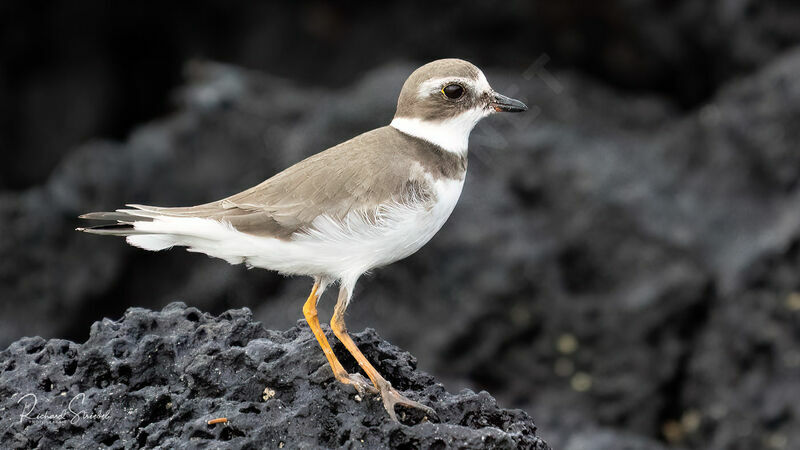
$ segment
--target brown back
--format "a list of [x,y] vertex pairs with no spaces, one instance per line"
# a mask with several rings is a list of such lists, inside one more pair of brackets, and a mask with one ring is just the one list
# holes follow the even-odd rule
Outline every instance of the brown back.
[[463,179],[467,163],[466,157],[447,152],[428,142],[402,133],[389,126],[373,130],[301,161],[254,187],[219,201],[187,208],[162,208],[138,206],[142,209],[172,216],[224,219],[240,231],[252,234],[287,239],[294,233],[310,227],[315,218],[323,214],[340,221],[353,210],[370,214],[381,204],[394,200],[401,201],[413,198],[419,201],[431,201],[435,195],[425,177],[426,173],[435,179]]

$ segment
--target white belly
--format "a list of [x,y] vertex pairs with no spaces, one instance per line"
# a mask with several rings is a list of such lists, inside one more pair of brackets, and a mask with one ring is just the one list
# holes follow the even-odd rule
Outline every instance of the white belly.
[[416,252],[438,232],[452,212],[459,198],[463,185],[463,180],[434,181],[437,201],[431,206],[425,207],[420,204],[412,205],[396,205],[382,209],[377,219],[372,222],[359,213],[351,213],[343,223],[323,216],[313,222],[313,231],[306,235],[299,236],[288,242],[283,241],[286,258],[305,266],[282,271],[290,273],[327,274],[334,278],[345,278],[349,276],[357,276],[371,269],[392,263]]
[[[419,203],[408,205],[392,205],[381,209],[375,219],[368,219],[361,213],[352,213],[340,222],[325,216],[318,217],[313,223],[313,229],[306,234],[296,235],[290,240],[254,236],[237,231],[229,225],[214,220],[195,218],[159,218],[151,222],[135,222],[136,229],[159,231],[162,235],[134,235],[127,238],[132,245],[151,250],[158,250],[172,246],[186,246],[189,250],[224,259],[232,264],[245,263],[251,266],[274,270],[287,274],[326,276],[333,279],[357,277],[368,270],[402,259],[414,253],[430,240],[443,225],[455,207],[464,184],[463,180],[441,180],[433,182],[437,200],[432,206]],[[180,230],[181,236],[169,235],[171,230]]]

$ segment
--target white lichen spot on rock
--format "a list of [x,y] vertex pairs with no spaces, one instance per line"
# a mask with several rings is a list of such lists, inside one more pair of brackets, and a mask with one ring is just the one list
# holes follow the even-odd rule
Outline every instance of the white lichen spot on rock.
[[800,292],[792,292],[786,297],[785,304],[788,309],[792,311],[800,311]]
[[781,450],[788,448],[788,440],[786,436],[778,433],[774,433],[767,436],[765,440],[765,444],[767,448]]
[[575,336],[568,333],[560,335],[556,343],[556,348],[559,353],[566,354],[571,354],[578,350],[579,345],[577,340]]
[[699,411],[692,409],[688,409],[690,410],[685,411],[681,418],[681,424],[684,430],[688,433],[692,433],[696,432],[699,428],[702,421],[702,417]]
[[570,383],[572,389],[578,392],[585,392],[591,389],[592,383],[592,376],[584,372],[578,372],[571,378]]

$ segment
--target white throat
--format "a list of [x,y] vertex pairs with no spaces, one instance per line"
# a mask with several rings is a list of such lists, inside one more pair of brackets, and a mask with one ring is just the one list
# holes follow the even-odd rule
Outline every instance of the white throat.
[[481,108],[469,110],[455,117],[441,121],[427,121],[416,118],[400,117],[394,118],[390,125],[403,133],[420,138],[438,146],[447,151],[463,155],[467,154],[469,135],[476,124],[484,117],[489,114],[489,110]]

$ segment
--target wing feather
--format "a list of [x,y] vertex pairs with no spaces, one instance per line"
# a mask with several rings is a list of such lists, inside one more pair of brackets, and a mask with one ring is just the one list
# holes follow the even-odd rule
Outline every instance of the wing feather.
[[204,217],[228,222],[238,230],[252,234],[287,238],[297,231],[309,227],[316,218],[323,215],[341,222],[352,211],[370,211],[389,201],[406,187],[412,172],[413,160],[408,160],[408,155],[398,150],[397,133],[386,127],[368,132],[297,163],[258,185],[239,193],[218,201],[190,207],[167,208],[144,205],[127,205],[135,210],[120,210],[143,216]]

